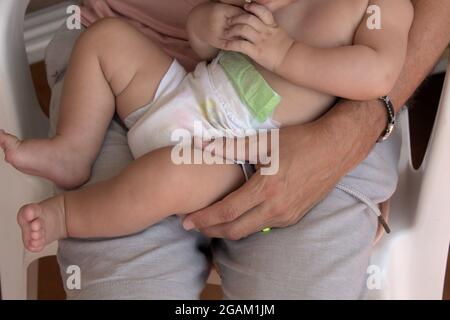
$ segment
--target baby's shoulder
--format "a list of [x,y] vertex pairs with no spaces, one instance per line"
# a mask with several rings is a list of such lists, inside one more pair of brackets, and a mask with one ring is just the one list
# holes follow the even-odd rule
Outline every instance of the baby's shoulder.
[[345,18],[352,17],[355,19],[361,18],[365,14],[369,4],[369,0],[334,0],[332,1],[314,1],[310,4],[315,7],[315,10],[320,9],[332,14],[336,17],[341,16],[341,18]]
[[352,42],[356,30],[364,16],[367,10],[369,0],[307,0],[303,1],[297,1],[284,8],[277,15],[277,21],[292,37],[298,41],[303,41],[311,45],[324,46],[346,45]]

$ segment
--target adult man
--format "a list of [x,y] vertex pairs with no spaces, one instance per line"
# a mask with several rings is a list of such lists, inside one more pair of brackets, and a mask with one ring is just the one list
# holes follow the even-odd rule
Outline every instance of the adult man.
[[[245,298],[288,299],[317,298],[363,298],[365,293],[365,273],[376,227],[376,220],[364,204],[334,187],[340,181],[361,180],[369,198],[376,202],[385,201],[394,192],[396,184],[396,168],[400,141],[396,135],[385,142],[373,146],[386,126],[386,110],[380,101],[360,102],[340,101],[330,112],[312,123],[282,130],[280,136],[280,169],[277,175],[271,176],[254,175],[249,182],[220,202],[187,218],[184,225],[197,227],[202,233],[186,232],[177,216],[167,219],[140,234],[125,238],[95,241],[66,240],[60,242],[59,261],[63,271],[67,265],[75,264],[80,266],[82,274],[82,291],[67,291],[69,298],[157,298],[188,299],[197,298],[209,271],[208,260],[201,249],[210,246],[214,260],[222,276],[225,297],[233,299]],[[136,25],[151,38],[157,40],[188,69],[195,65],[196,60],[187,44],[184,23],[190,8],[205,0],[142,1],[84,0],[83,23],[88,25],[101,17],[120,15]],[[414,0],[415,14],[405,68],[390,95],[397,112],[413,93],[429,72],[450,40],[450,3],[445,0]],[[102,152],[95,165],[90,183],[113,176],[132,160],[126,142],[126,132],[117,122],[113,122],[107,135]],[[58,75],[50,80],[53,89],[52,106],[52,121],[54,125],[62,82],[62,77],[72,45],[80,33],[61,30],[49,48],[47,59],[49,75]],[[268,234],[257,233],[264,226],[279,227]],[[210,241],[207,236],[221,238]],[[434,43],[423,47],[422,43]]]

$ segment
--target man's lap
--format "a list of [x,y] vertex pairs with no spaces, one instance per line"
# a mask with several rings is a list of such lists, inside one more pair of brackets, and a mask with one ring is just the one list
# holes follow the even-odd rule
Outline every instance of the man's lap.
[[[287,228],[274,230],[268,234],[257,234],[240,241],[214,240],[212,247],[215,262],[222,276],[225,298],[289,298],[293,299],[312,298],[358,298],[364,296],[366,270],[377,225],[376,217],[364,204],[343,191],[335,189],[297,224]],[[201,233],[184,231],[178,217],[170,217],[139,234],[118,239],[98,240],[75,240],[71,239],[60,241],[58,257],[63,278],[67,277],[65,270],[70,265],[77,265],[81,269],[82,289],[73,291],[67,290],[68,298],[91,299],[98,298],[197,299],[209,272],[208,260],[202,249],[210,243]],[[357,189],[375,202],[380,202],[389,198],[395,188],[398,143],[395,139],[382,145],[378,145],[365,162],[344,178],[342,182]],[[107,179],[115,175],[129,163],[132,159],[127,143],[126,132],[118,122],[112,121],[99,156],[94,166],[90,183]],[[60,52],[68,51],[76,38],[72,32],[60,32],[59,37],[51,43],[47,56],[47,67],[52,87],[51,123],[54,130],[62,84],[62,76],[68,57]]]
[[[170,217],[139,234],[123,238],[99,240],[85,240],[67,239],[59,242],[58,258],[64,282],[69,275],[64,272],[71,265],[77,265],[81,272],[81,290],[66,290],[68,299],[112,299],[116,298],[131,299],[145,298],[150,299],[162,298],[179,299],[195,299],[201,291],[208,275],[209,269],[209,261],[201,250],[208,247],[209,240],[197,233],[189,233],[183,232],[179,217]],[[102,150],[94,166],[92,177],[88,184],[111,178],[133,160],[127,145],[126,132],[115,120],[109,128]]]

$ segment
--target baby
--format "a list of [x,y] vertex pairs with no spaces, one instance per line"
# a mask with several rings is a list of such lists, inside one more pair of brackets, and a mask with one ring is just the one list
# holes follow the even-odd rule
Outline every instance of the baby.
[[[0,145],[4,151],[6,161],[22,172],[46,178],[67,189],[74,189],[87,181],[111,119],[117,113],[129,129],[128,140],[135,161],[113,179],[61,194],[38,203],[23,206],[17,214],[25,247],[31,251],[39,251],[52,241],[67,237],[87,238],[100,237],[116,237],[138,232],[172,214],[187,214],[202,208],[222,198],[245,181],[240,165],[228,164],[175,165],[171,159],[171,149],[164,147],[176,144],[171,138],[172,131],[182,128],[193,132],[194,123],[199,122],[215,136],[226,136],[241,129],[271,129],[309,122],[318,117],[331,107],[336,97],[361,100],[370,100],[388,94],[401,71],[406,53],[408,35],[413,17],[413,9],[409,0],[235,0],[223,0],[219,2],[206,2],[194,8],[189,16],[187,27],[192,47],[203,60],[192,73],[188,73],[159,47],[127,23],[117,19],[105,19],[90,27],[79,39],[74,49],[65,78],[57,131],[53,138],[21,141],[4,131],[0,131]],[[381,29],[369,29],[367,7],[374,4],[381,12]]]

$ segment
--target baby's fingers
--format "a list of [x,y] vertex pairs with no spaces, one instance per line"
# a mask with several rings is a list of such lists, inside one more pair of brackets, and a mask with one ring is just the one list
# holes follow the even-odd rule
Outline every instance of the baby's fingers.
[[225,50],[243,53],[251,58],[254,58],[256,47],[250,42],[246,40],[229,40],[224,42],[224,47],[223,49]]
[[260,32],[264,31],[267,27],[259,18],[252,14],[245,13],[240,15],[229,19],[228,24],[230,26],[238,25],[242,24],[244,25],[248,25],[255,29],[256,31]]
[[250,3],[252,4],[247,4],[243,7],[246,11],[250,12],[260,19],[266,25],[275,27],[276,23],[273,15],[271,11],[266,8],[265,6],[254,3]]
[[232,39],[241,38],[251,42],[255,44],[257,43],[260,35],[258,31],[257,31],[252,27],[248,25],[243,24],[239,24],[231,27],[225,32],[225,37],[226,35],[227,39]]

